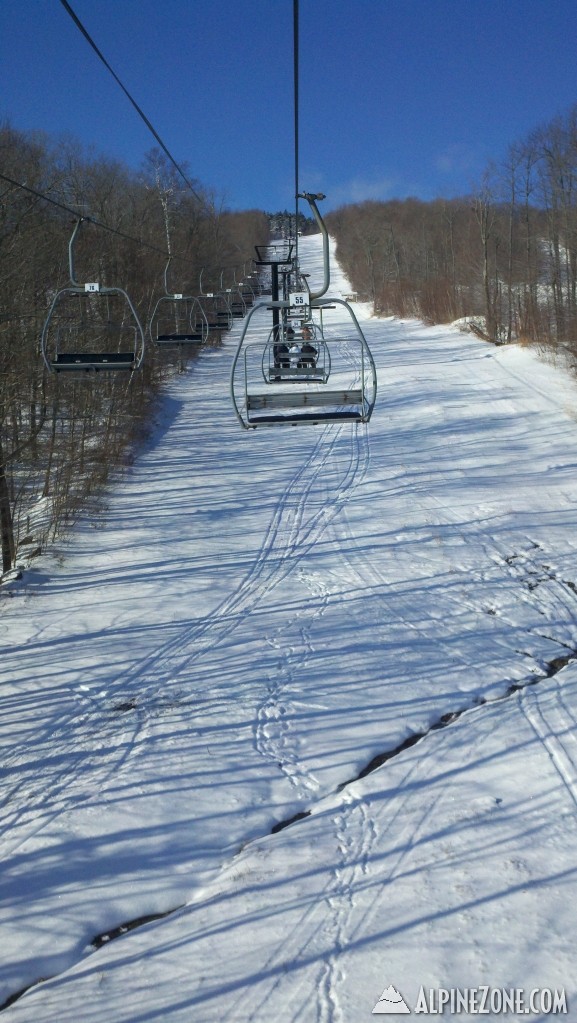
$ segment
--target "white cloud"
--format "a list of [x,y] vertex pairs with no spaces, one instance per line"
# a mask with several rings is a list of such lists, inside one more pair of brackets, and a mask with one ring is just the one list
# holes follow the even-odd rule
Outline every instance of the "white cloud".
[[476,172],[483,158],[478,146],[467,143],[451,143],[441,152],[437,156],[434,161],[437,170],[442,174],[451,175]]
[[367,200],[386,200],[398,194],[398,184],[392,176],[384,175],[380,177],[369,178],[355,177],[331,189],[330,199],[332,204],[358,203]]

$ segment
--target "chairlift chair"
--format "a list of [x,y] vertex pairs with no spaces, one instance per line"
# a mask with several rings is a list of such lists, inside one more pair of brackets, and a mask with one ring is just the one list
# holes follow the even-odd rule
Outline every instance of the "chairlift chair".
[[216,292],[199,297],[199,301],[202,303],[208,322],[210,332],[224,332],[230,330],[232,326],[233,318],[229,303],[224,293]]
[[178,293],[170,293],[168,289],[167,274],[172,257],[169,257],[164,273],[165,294],[157,300],[150,322],[150,331],[152,339],[158,346],[195,345],[206,341],[208,334],[208,319],[198,298]]
[[203,281],[204,267],[200,273],[198,302],[207,323],[209,333],[219,333],[227,331],[232,327],[233,318],[229,303],[223,292],[222,288],[217,291],[213,290],[203,291]]
[[[350,315],[350,325],[335,337],[322,337],[325,362],[321,370],[302,365],[302,356],[285,352],[277,351],[277,365],[273,364],[275,337],[268,334],[265,343],[258,339],[258,332],[252,319],[264,306],[257,306],[248,313],[231,367],[230,390],[234,412],[242,427],[248,430],[263,426],[270,426],[352,422],[365,423],[370,420],[376,399],[377,378],[373,357],[356,317],[346,302],[339,299],[313,302],[311,310],[321,309],[324,305],[340,304]],[[277,335],[277,342],[283,344],[282,335]]]
[[246,281],[241,282],[240,289],[240,295],[245,304],[245,308],[247,309],[253,306],[256,296],[256,292],[252,282],[248,277]]
[[69,244],[69,265],[70,285],[55,292],[42,332],[41,349],[44,362],[49,371],[57,373],[65,372],[134,371],[140,367],[144,354],[145,343],[143,330],[131,299],[123,288],[103,286],[96,282],[81,284],[76,281],[74,263],[74,246],[79,228],[85,217],[76,222]]
[[[366,423],[370,420],[376,400],[377,386],[376,369],[372,354],[354,312],[345,300],[337,298],[324,298],[330,283],[328,232],[315,203],[322,195],[304,194],[319,225],[323,242],[323,283],[319,290],[311,291],[289,249],[287,263],[281,265],[281,253],[258,252],[257,265],[270,266],[273,280],[273,295],[271,303],[256,305],[247,316],[231,366],[230,391],[234,411],[242,427],[248,430],[263,426],[314,424],[332,422]],[[329,338],[316,323],[318,319],[322,325],[323,310],[339,305],[348,313],[350,324],[344,332]],[[264,309],[272,311],[273,325],[263,344],[252,318]],[[314,338],[305,337],[311,326],[315,327]],[[303,291],[290,292],[296,283]],[[279,298],[281,277],[283,298]]]
[[155,343],[160,346],[165,345],[197,345],[206,341],[209,331],[207,318],[201,305],[197,299],[178,295],[172,296],[162,296],[157,302],[151,321],[151,334]]
[[247,306],[239,289],[235,288],[226,289],[225,293],[229,306],[232,317],[239,319],[243,318],[246,314]]

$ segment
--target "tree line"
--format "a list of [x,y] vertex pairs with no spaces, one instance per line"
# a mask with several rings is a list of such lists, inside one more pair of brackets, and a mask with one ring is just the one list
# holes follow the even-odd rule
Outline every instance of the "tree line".
[[292,213],[286,210],[267,214],[272,237],[286,239],[294,238],[296,234],[303,235],[310,235],[318,232],[318,227],[313,217],[308,217],[300,212]]
[[327,215],[328,228],[337,240],[337,254],[354,287],[364,299],[373,302],[376,314],[418,317],[430,322],[448,322],[470,316],[487,338],[498,343],[526,340],[565,350],[572,361],[577,355],[577,105],[568,111],[511,146],[502,162],[489,166],[476,193],[460,198],[427,202],[413,198],[385,202],[371,201],[345,206]]
[[194,192],[187,187],[161,152],[152,149],[138,172],[112,160],[85,152],[74,140],[56,142],[41,134],[20,132],[7,123],[0,125],[0,424],[0,542],[4,574],[15,565],[18,554],[43,547],[70,522],[91,496],[99,493],[110,472],[125,461],[146,430],[154,400],[166,375],[175,372],[181,363],[149,345],[142,369],[137,374],[111,373],[61,375],[48,372],[39,352],[42,330],[54,294],[69,283],[68,244],[77,217],[90,218],[78,241],[77,262],[79,278],[126,290],[146,331],[157,299],[164,291],[164,272],[171,253],[169,289],[175,293],[198,295],[201,276],[203,292],[229,287],[251,269],[255,245],[269,241],[269,222],[262,211],[228,212],[210,190],[194,180]]

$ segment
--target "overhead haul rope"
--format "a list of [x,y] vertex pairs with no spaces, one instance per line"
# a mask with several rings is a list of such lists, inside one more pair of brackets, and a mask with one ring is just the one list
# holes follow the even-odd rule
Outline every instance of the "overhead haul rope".
[[113,234],[163,255],[168,255],[166,251],[142,240],[134,237],[112,227],[89,216],[79,216],[78,211],[55,199],[0,172],[0,178],[8,183],[25,191],[60,209],[73,215],[75,218],[85,220],[106,231]]
[[[78,211],[36,189],[22,183],[0,172],[0,179],[70,214],[76,218],[86,221],[101,229],[140,246],[165,256],[170,256],[182,262],[189,262],[188,258],[181,256],[172,256],[169,250],[159,247],[114,228],[92,217],[79,215]],[[240,264],[228,264],[224,266],[217,264],[205,268],[209,270],[240,269]]]
[[293,79],[294,101],[294,166],[295,188],[295,255],[296,265],[298,268],[298,222],[299,210],[298,206],[299,198],[299,0],[293,0]]
[[107,61],[98,47],[71,7],[67,0],[60,0],[62,5],[75,23],[85,38],[122,90],[164,152],[194,196],[205,208],[209,205],[196,191],[188,178],[146,116]]

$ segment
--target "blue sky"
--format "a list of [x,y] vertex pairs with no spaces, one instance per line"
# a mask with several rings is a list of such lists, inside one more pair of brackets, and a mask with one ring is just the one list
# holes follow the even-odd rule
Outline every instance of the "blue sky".
[[[326,209],[365,199],[453,196],[474,190],[488,161],[503,156],[508,146],[577,102],[577,2],[569,0],[300,0],[300,189],[327,192]],[[292,0],[70,0],[70,5],[178,162],[186,163],[189,174],[217,192],[230,208],[294,208]],[[0,0],[0,118],[8,118],[15,128],[44,130],[52,136],[71,134],[96,151],[137,168],[155,140],[58,0]]]

